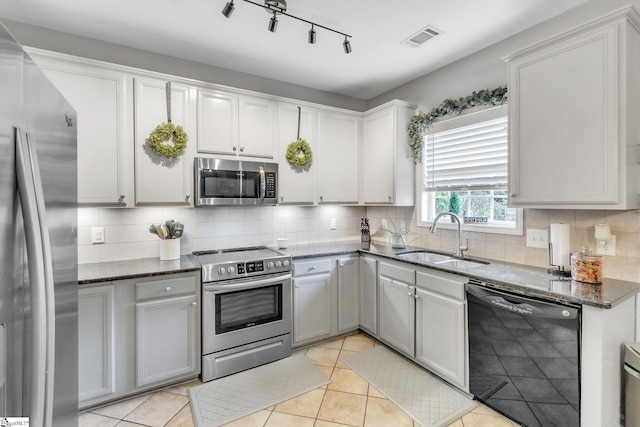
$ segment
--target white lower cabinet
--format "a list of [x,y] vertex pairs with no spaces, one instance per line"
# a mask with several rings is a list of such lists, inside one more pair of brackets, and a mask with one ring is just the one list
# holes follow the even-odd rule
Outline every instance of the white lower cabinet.
[[195,295],[181,297],[167,298],[136,304],[136,371],[137,375],[136,384],[141,387],[177,376],[195,372],[197,365],[198,356],[196,352],[198,313]]
[[466,319],[465,284],[468,279],[464,277],[429,269],[388,261],[379,261],[379,274],[378,278],[380,295],[378,325],[378,338],[439,376],[462,389],[468,391],[467,368]]
[[79,406],[83,407],[92,402],[113,398],[115,391],[115,336],[114,285],[109,283],[93,287],[81,287],[78,292],[78,334]]
[[362,255],[359,259],[359,271],[360,301],[359,305],[360,323],[360,328],[372,336],[377,337],[378,333],[377,321],[378,313],[378,296],[377,273],[377,259]]
[[200,372],[200,271],[194,271],[133,279],[118,280],[90,287],[80,286],[79,295],[79,408],[83,409],[134,394],[198,376]]
[[464,390],[468,390],[468,385],[466,373],[466,363],[467,343],[465,331],[466,327],[466,312],[465,289],[466,278],[437,271],[416,271],[416,334],[415,357],[417,361],[431,370]]
[[332,298],[331,285],[331,259],[326,258],[309,261],[294,261],[293,294],[293,346],[303,343],[328,338],[331,334],[331,302]]
[[414,355],[415,325],[414,319],[415,313],[414,291],[415,287],[415,269],[380,261],[379,269],[380,308],[379,317],[379,338],[397,350],[411,357]]
[[322,257],[294,260],[293,265],[293,346],[295,347],[326,339],[348,332],[357,330],[359,326],[359,314],[358,255],[343,257]]

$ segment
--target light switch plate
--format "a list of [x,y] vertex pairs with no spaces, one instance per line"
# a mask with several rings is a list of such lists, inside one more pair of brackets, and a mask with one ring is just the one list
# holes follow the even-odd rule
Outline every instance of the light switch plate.
[[332,230],[336,230],[337,226],[336,222],[336,218],[331,218],[330,221],[330,229]]
[[384,218],[382,219],[381,220],[381,226],[382,230],[386,230],[388,229],[388,225],[387,220],[388,219]]
[[549,245],[549,241],[548,230],[532,229],[527,229],[526,244],[527,247],[548,249]]
[[93,227],[91,230],[91,240],[92,244],[97,244],[104,243],[105,241],[104,227]]

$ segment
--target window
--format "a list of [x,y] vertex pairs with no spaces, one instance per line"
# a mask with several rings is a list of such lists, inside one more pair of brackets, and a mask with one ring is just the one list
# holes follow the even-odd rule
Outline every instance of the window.
[[454,118],[434,125],[425,136],[425,145],[422,162],[417,170],[418,185],[420,189],[420,201],[418,205],[419,225],[428,227],[438,213],[458,210],[459,217],[464,218],[464,230],[512,234],[522,234],[522,209],[509,208],[507,204],[508,150],[507,144],[508,126],[506,105]]

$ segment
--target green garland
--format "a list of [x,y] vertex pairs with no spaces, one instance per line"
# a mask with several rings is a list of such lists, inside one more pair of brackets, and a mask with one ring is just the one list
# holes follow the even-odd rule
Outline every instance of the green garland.
[[172,158],[181,155],[184,151],[186,149],[188,138],[186,133],[181,126],[175,126],[172,122],[159,124],[148,137],[147,141],[151,149],[157,154],[163,156]]
[[290,144],[287,148],[286,155],[287,162],[292,166],[297,167],[304,167],[310,165],[312,158],[312,153],[311,148],[305,139],[300,139]]
[[425,131],[434,124],[437,118],[449,114],[458,115],[464,110],[473,107],[484,105],[492,105],[494,106],[506,104],[508,100],[507,86],[505,85],[492,90],[482,90],[475,92],[468,96],[457,100],[445,99],[439,106],[434,108],[428,113],[420,113],[412,117],[408,126],[409,144],[412,150],[412,156],[415,163],[419,163],[421,160],[424,143],[423,139]]

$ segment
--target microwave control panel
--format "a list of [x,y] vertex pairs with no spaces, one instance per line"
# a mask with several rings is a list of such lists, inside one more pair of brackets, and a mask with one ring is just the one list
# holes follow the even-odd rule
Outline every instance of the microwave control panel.
[[270,172],[266,172],[265,175],[265,183],[266,185],[265,198],[275,198],[276,196],[276,173]]

